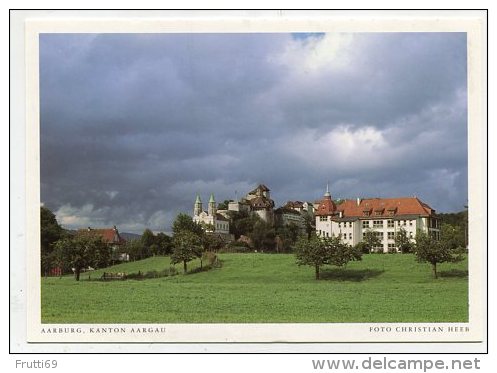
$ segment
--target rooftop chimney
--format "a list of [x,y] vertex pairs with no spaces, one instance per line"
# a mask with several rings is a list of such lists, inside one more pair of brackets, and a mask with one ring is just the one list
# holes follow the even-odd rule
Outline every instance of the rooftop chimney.
[[361,202],[361,199],[359,198],[357,198],[357,206],[359,206]]

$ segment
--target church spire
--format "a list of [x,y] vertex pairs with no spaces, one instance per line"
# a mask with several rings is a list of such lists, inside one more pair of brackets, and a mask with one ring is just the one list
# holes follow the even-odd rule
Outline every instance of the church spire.
[[331,197],[331,194],[329,190],[329,181],[327,182],[326,193],[323,195],[326,197]]
[[216,213],[216,204],[213,193],[211,194],[208,205],[208,215],[214,216]]
[[202,203],[199,195],[197,193],[196,198],[194,205],[194,216],[199,216],[202,211]]

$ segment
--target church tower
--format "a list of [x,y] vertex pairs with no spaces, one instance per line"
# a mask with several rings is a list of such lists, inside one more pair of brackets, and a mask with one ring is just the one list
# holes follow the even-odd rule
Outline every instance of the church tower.
[[202,210],[202,203],[199,195],[197,193],[196,200],[194,206],[194,216],[199,216],[201,214]]
[[208,205],[208,215],[211,216],[215,216],[217,211],[216,207],[216,203],[213,194],[211,194]]

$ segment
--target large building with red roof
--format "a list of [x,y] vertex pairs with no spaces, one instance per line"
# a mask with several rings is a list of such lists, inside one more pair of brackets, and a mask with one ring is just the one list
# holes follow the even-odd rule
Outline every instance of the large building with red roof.
[[322,237],[340,237],[346,244],[355,245],[362,241],[366,231],[371,230],[380,238],[381,246],[373,249],[377,251],[390,252],[398,250],[395,244],[395,235],[401,228],[405,230],[408,236],[414,240],[417,230],[425,232],[438,239],[440,234],[440,223],[434,209],[416,197],[352,199],[341,200],[336,203],[332,199],[328,188],[315,212],[316,224],[316,234]]

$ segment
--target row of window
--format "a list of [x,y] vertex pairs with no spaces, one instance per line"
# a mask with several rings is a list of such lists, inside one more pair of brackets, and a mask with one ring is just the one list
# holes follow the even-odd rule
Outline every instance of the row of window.
[[[398,226],[414,226],[414,220],[398,220]],[[374,228],[384,228],[384,220],[372,220],[372,226]],[[354,223],[350,222],[338,222],[338,228],[352,227]],[[369,228],[371,227],[370,223],[371,221],[367,220],[362,220],[362,228]],[[386,220],[388,228],[394,228],[394,220],[389,219]],[[328,216],[320,216],[320,221],[323,222],[328,221]]]
[[[375,236],[379,238],[381,240],[383,240],[385,236],[384,232],[380,232],[376,231],[374,232],[373,232]],[[395,232],[386,232],[387,234],[387,239],[390,240],[394,240],[395,238]],[[413,239],[413,233],[411,232],[409,232],[409,238]],[[366,232],[363,232],[363,239],[365,238],[366,234]]]
[[227,231],[229,228],[228,229],[228,224],[226,223],[216,223],[216,229],[219,230],[223,230]]
[[[346,239],[352,240],[353,236],[352,233],[340,233],[339,237],[343,239],[344,240],[348,240]],[[373,232],[376,237],[382,241],[385,237],[385,232]],[[317,235],[324,237],[328,237],[329,239],[330,235],[329,232],[319,230]],[[387,239],[390,240],[394,240],[395,238],[395,232],[386,232],[387,234]],[[409,238],[414,238],[412,232],[409,232]],[[391,248],[390,246],[394,247],[394,243],[389,243],[387,247]],[[367,232],[363,232],[363,240],[365,237]],[[436,238],[436,234],[440,232],[431,232],[434,233],[434,237]]]
[[[372,223],[372,227],[375,228],[383,228],[384,226],[384,220],[373,220]],[[398,222],[399,227],[400,226],[405,226],[410,225],[408,226],[413,226],[414,222],[414,220],[402,220]],[[371,227],[370,222],[369,220],[365,220],[363,221],[362,222],[362,229],[366,229]],[[390,219],[386,221],[387,223],[387,228],[394,228],[394,220]]]

